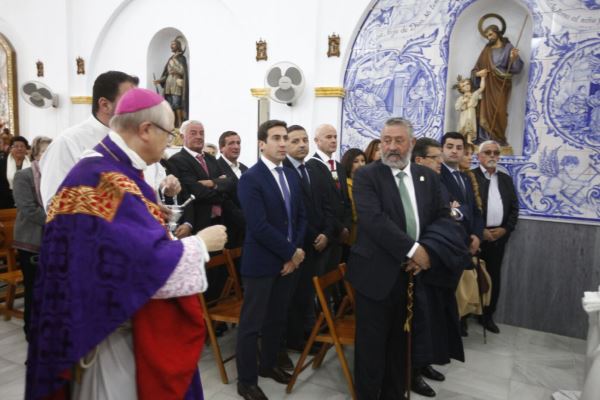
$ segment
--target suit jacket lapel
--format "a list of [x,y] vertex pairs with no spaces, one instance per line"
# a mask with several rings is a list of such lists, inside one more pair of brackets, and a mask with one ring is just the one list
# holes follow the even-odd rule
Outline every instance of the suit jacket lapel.
[[441,168],[441,173],[444,179],[443,180],[447,188],[450,193],[454,198],[456,200],[460,203],[464,203],[466,199],[464,199],[462,193],[462,189],[458,186],[459,184],[454,176],[450,170],[443,164]]
[[280,199],[280,204],[283,208],[285,214],[287,214],[284,198],[278,183],[276,182],[275,178],[267,166],[259,159],[258,163],[261,167],[262,171],[265,176],[265,182],[271,187],[271,191],[276,194],[275,196]]
[[423,175],[420,174],[415,164],[411,163],[411,173],[413,181],[414,189],[415,189],[416,207],[418,211],[419,219],[420,231],[422,232],[424,228],[423,223],[424,225],[425,218],[424,211],[423,207],[419,207],[419,204],[425,204],[425,198],[427,195],[426,185],[427,185]]
[[380,178],[383,184],[382,187],[384,190],[388,188],[389,192],[388,195],[392,198],[392,202],[401,222],[403,229],[406,225],[404,210],[397,183],[396,178],[394,177],[390,168],[382,163],[379,163],[379,172]]
[[225,172],[226,176],[232,178],[235,182],[239,181],[237,176],[234,172],[229,164],[222,158],[218,159],[218,163],[220,163],[220,167],[225,171],[222,172]]
[[[188,163],[199,177],[204,177],[207,179],[209,178],[201,166],[198,160],[192,156],[189,152],[182,148],[180,151],[184,154]],[[208,165],[207,163],[207,167],[208,169]]]

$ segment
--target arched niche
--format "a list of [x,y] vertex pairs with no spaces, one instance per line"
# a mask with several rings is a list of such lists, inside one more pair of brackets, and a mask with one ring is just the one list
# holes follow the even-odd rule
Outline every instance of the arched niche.
[[[172,54],[170,46],[172,41],[178,36],[182,36],[187,44],[188,41],[184,34],[178,29],[171,27],[160,29],[152,38],[148,46],[147,57],[147,62],[146,87],[150,89],[154,88],[153,80],[155,75],[157,80],[161,75],[167,61]],[[184,55],[187,60],[189,71],[190,61],[190,53],[189,46],[187,46]]]
[[[450,36],[447,80],[446,85],[445,120],[444,126],[446,131],[456,131],[459,115],[455,108],[455,103],[460,94],[452,87],[456,82],[457,76],[469,77],[480,53],[487,42],[480,34],[477,27],[480,18],[486,14],[493,13],[502,16],[506,23],[506,31],[505,35],[515,47],[526,15],[528,17],[518,47],[520,51],[520,56],[524,63],[524,67],[520,74],[514,76],[511,94],[508,105],[508,125],[506,130],[508,143],[512,146],[515,155],[522,154],[524,138],[526,105],[528,85],[529,62],[531,58],[533,21],[527,9],[517,2],[512,0],[503,1],[487,0],[478,0],[467,7],[458,17]],[[490,19],[484,22],[484,28],[493,23],[500,26],[498,20]]]
[[172,55],[171,44],[174,40],[178,40],[184,48],[184,55],[187,61],[187,80],[184,84],[184,93],[188,94],[182,99],[184,113],[178,117],[184,120],[188,119],[187,113],[189,109],[189,104],[184,104],[189,101],[189,82],[190,60],[190,52],[187,39],[181,31],[172,27],[168,27],[160,30],[153,36],[149,43],[146,61],[147,63],[146,88],[157,90],[162,94],[162,88],[154,84],[154,79],[159,79],[162,75],[165,66]]

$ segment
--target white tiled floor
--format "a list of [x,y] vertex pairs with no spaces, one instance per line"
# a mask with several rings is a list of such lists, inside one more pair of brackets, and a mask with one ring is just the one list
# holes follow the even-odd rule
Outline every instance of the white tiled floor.
[[[465,339],[466,360],[464,364],[457,362],[437,368],[447,376],[443,383],[431,382],[431,386],[438,392],[437,399],[450,400],[550,400],[552,393],[560,389],[577,390],[583,383],[585,341],[500,324],[501,335],[488,334],[488,342],[484,345],[481,329],[477,324],[471,323],[469,337]],[[286,395],[284,386],[267,379],[260,378],[259,384],[270,399],[342,400],[348,398],[346,383],[334,351],[330,351],[322,367],[317,370],[308,369],[303,372],[291,395]],[[26,347],[21,321],[14,320],[8,322],[0,321],[0,400],[23,399]],[[220,400],[237,399],[235,362],[231,361],[226,365],[231,384],[222,385],[211,348],[206,346],[200,366],[206,400]],[[220,340],[224,355],[233,354],[235,342],[235,330],[229,330]],[[353,357],[353,352],[350,347],[346,352],[351,365]],[[421,400],[426,398],[413,394],[412,399]],[[294,362],[299,355],[291,354]]]

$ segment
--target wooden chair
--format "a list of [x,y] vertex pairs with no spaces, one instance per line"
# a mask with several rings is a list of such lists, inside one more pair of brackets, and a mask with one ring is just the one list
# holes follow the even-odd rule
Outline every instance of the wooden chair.
[[19,318],[23,318],[23,311],[14,309],[14,301],[17,296],[22,294],[22,290],[18,292],[18,287],[23,283],[23,276],[21,271],[18,267],[16,260],[16,250],[12,247],[14,226],[16,217],[16,209],[2,209],[0,212],[0,238],[3,238],[0,242],[0,258],[6,261],[6,267],[0,274],[0,281],[7,285],[4,295],[4,305],[0,305],[0,313],[4,315],[4,320],[10,320],[13,316]]
[[[340,264],[338,268],[320,277],[313,277],[313,281],[317,294],[321,310],[320,314],[312,330],[311,334],[297,363],[290,381],[286,389],[287,394],[291,392],[300,373],[312,363],[313,369],[319,368],[327,352],[331,346],[335,346],[336,351],[353,400],[356,400],[356,396],[352,376],[343,351],[343,345],[354,345],[355,337],[355,320],[353,316],[347,315],[348,307],[354,307],[354,292],[349,283],[343,279],[346,271],[346,264]],[[335,316],[330,312],[328,299],[325,294],[326,290],[342,280],[346,289],[346,294]],[[324,344],[316,355],[305,363],[311,348],[314,342],[320,342]]]
[[217,322],[232,323],[239,324],[241,309],[243,301],[242,292],[235,266],[235,260],[241,257],[241,248],[234,249],[224,249],[222,253],[211,257],[211,259],[206,265],[207,270],[213,268],[226,267],[228,276],[223,289],[219,297],[213,301],[207,302],[203,294],[199,294],[206,324],[209,338],[221,377],[223,383],[228,385],[228,378],[224,364],[234,358],[235,354],[223,359],[213,323]]

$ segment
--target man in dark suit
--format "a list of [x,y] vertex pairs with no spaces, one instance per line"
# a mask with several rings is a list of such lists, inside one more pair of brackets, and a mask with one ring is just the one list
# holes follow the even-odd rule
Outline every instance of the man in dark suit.
[[499,333],[499,329],[493,320],[493,314],[496,310],[500,291],[501,277],[501,268],[505,247],[511,233],[515,228],[518,220],[519,206],[515,189],[511,176],[497,170],[497,166],[500,155],[500,147],[498,143],[493,141],[485,141],[480,146],[478,156],[480,166],[472,170],[477,179],[479,186],[483,208],[482,212],[485,223],[481,248],[481,257],[486,263],[486,267],[492,281],[492,291],[490,305],[484,309],[484,313],[480,319],[480,323],[490,332]]
[[[288,384],[291,376],[276,365],[276,361],[287,316],[293,278],[296,270],[304,259],[303,247],[306,229],[306,220],[300,180],[296,172],[281,165],[286,156],[287,128],[284,121],[271,120],[261,124],[258,130],[258,141],[261,154],[260,160],[242,176],[239,183],[238,193],[246,221],[246,232],[243,249],[241,271],[245,292],[237,339],[236,356],[238,375],[238,394],[248,400],[261,400],[267,398],[258,386],[258,375],[271,378],[280,383]],[[260,332],[262,338],[259,362],[257,366],[257,343]]]
[[231,192],[228,195],[236,207],[231,209],[231,212],[227,212],[224,216],[226,225],[228,229],[228,242],[226,247],[231,248],[241,247],[243,241],[245,226],[245,222],[237,194],[237,188],[239,179],[243,173],[247,171],[248,167],[238,161],[241,149],[241,140],[239,135],[233,131],[227,131],[222,133],[219,139],[219,147],[221,155],[217,160],[218,165],[227,177],[231,179],[233,183]]
[[[231,225],[231,220],[229,216],[239,211],[229,196],[233,192],[235,184],[232,179],[227,177],[219,166],[216,159],[203,151],[205,142],[205,133],[203,124],[196,120],[188,120],[183,123],[180,129],[184,139],[184,145],[181,151],[171,156],[168,160],[170,166],[183,187],[183,193],[195,195],[195,200],[191,203],[192,209],[186,209],[175,233],[178,237],[183,237],[193,234],[211,225],[224,224],[229,229],[235,230]],[[209,287],[205,294],[206,298],[210,300],[218,298],[228,276],[224,268],[208,270],[207,275]],[[218,324],[217,329],[218,334],[227,329],[225,324]]]
[[406,317],[408,274],[416,274],[431,267],[427,250],[417,242],[419,235],[427,226],[448,215],[448,208],[442,200],[439,179],[431,169],[410,163],[411,151],[415,142],[411,123],[401,118],[387,120],[381,133],[381,162],[375,162],[359,169],[354,176],[353,191],[358,217],[359,227],[357,240],[351,251],[348,263],[348,278],[356,290],[355,380],[358,398],[362,400],[389,399],[400,399],[405,397],[406,337],[403,327]]
[[333,156],[337,148],[337,131],[332,125],[326,124],[322,124],[316,128],[314,140],[317,146],[317,150],[311,159],[306,163],[316,171],[320,171],[323,176],[327,176],[329,180],[329,188],[332,208],[336,217],[336,221],[334,234],[327,250],[329,259],[326,264],[326,271],[316,271],[319,275],[336,267],[341,260],[342,252],[342,243],[346,242],[349,236],[352,223],[352,209],[348,194],[347,177],[347,173],[339,162],[334,159]]
[[183,122],[180,129],[184,137],[184,145],[181,151],[169,158],[169,162],[173,169],[175,174],[188,193],[195,195],[193,221],[183,221],[189,223],[181,226],[191,230],[188,234],[193,234],[208,226],[217,224],[222,222],[223,209],[232,205],[227,194],[233,191],[234,182],[224,174],[214,157],[203,153],[204,143],[204,128],[201,122],[193,120]]
[[[443,286],[429,279],[430,271],[420,279],[420,290],[416,290],[417,305],[415,307],[415,324],[423,324],[425,329],[436,333],[431,335],[419,335],[416,328],[413,343],[414,351],[412,359],[413,368],[411,388],[415,393],[433,398],[436,394],[423,377],[437,381],[445,381],[445,376],[433,368],[430,364],[447,364],[452,359],[464,361],[464,352],[459,327],[459,318],[455,295],[456,287],[446,280]],[[445,203],[455,210],[455,218],[462,224],[462,241],[464,245],[469,241],[473,216],[480,216],[480,211],[476,207],[470,183],[465,180],[464,185],[468,187],[464,194],[448,168],[457,168],[456,161],[463,152],[463,135],[445,134],[442,140],[445,146],[443,150],[439,142],[430,138],[419,138],[414,147],[412,156],[415,163],[430,168],[441,177],[442,198]],[[456,265],[458,270],[469,266],[468,265]],[[421,302],[418,296],[425,296],[425,303]],[[482,221],[479,221],[480,229],[483,230]],[[452,186],[452,192],[447,188]],[[447,164],[442,162],[448,160]],[[459,179],[463,179],[462,174]]]
[[[304,244],[306,255],[297,277],[298,281],[295,287],[294,293],[290,306],[286,334],[287,348],[301,351],[304,347],[305,334],[309,333],[315,321],[313,305],[314,291],[312,283],[312,277],[317,275],[317,271],[324,271],[327,260],[327,253],[323,252],[334,235],[336,223],[334,212],[332,208],[329,188],[330,178],[303,161],[309,152],[309,140],[305,129],[298,125],[293,125],[288,128],[287,158],[283,162],[284,166],[288,167],[297,172],[302,184],[302,192],[307,218],[307,226]],[[287,367],[293,369],[293,364],[287,361],[287,353],[284,358],[279,356],[279,360],[286,360]]]
[[475,200],[474,192],[471,182],[463,172],[460,172],[459,164],[464,155],[465,147],[467,142],[464,136],[457,132],[448,132],[442,138],[442,150],[444,162],[441,168],[441,181],[447,189],[449,193],[451,202],[456,201],[463,216],[461,222],[469,235],[469,245],[471,254],[475,255],[478,250],[483,234],[483,219]]

